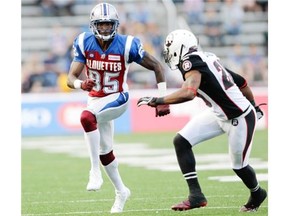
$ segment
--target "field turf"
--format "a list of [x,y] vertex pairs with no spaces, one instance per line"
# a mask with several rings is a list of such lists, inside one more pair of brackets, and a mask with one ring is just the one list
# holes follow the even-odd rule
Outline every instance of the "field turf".
[[[207,207],[183,212],[175,212],[170,209],[171,205],[186,199],[188,193],[188,189],[175,161],[172,141],[175,133],[160,133],[124,134],[115,136],[115,146],[124,146],[119,155],[119,168],[123,181],[131,190],[132,194],[125,207],[124,212],[119,215],[132,216],[150,216],[155,215],[159,216],[196,215],[211,215],[234,216],[246,214],[238,212],[240,206],[246,203],[249,193],[241,181],[235,181],[235,173],[230,168],[206,169],[210,153],[213,167],[213,158],[218,155],[228,155],[227,139],[225,135],[215,138],[195,147],[194,151],[196,156],[200,161],[197,166],[205,165],[198,172],[198,177],[204,193],[208,201]],[[22,216],[40,216],[59,215],[84,216],[111,215],[109,211],[114,201],[114,189],[103,171],[104,184],[99,192],[87,192],[86,187],[90,162],[87,155],[87,150],[82,137],[59,137],[47,138],[40,137],[38,138],[22,138],[21,178],[21,208]],[[267,178],[268,172],[268,130],[258,130],[255,135],[253,147],[251,154],[251,166],[255,163],[257,175],[261,176],[260,183],[268,192],[268,182]],[[255,215],[261,216],[268,215],[268,197]],[[145,148],[135,157],[128,153],[139,147],[139,143],[144,144]],[[159,170],[161,163],[163,169],[170,167],[167,171]],[[202,163],[200,159],[208,154],[207,158]],[[80,142],[81,150],[74,142]],[[228,161],[227,167],[231,166]],[[52,147],[48,148],[50,142]],[[167,166],[164,165],[167,159]],[[166,152],[169,157],[165,157]],[[222,164],[225,165],[225,159]]]

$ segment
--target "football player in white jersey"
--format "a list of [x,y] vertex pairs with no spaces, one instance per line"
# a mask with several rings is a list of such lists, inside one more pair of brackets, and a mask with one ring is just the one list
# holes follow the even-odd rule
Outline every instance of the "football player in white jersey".
[[[89,148],[91,167],[89,174],[89,180],[86,190],[91,191],[99,190],[103,182],[100,166],[100,161],[103,166],[106,173],[115,188],[115,202],[111,209],[111,213],[117,213],[122,212],[126,201],[129,197],[131,192],[122,180],[118,170],[118,163],[113,150],[113,134],[114,136],[113,120],[122,115],[126,110],[128,106],[129,96],[127,81],[127,75],[130,64],[134,62],[149,70],[154,71],[159,92],[159,95],[164,95],[166,91],[166,85],[164,73],[164,68],[159,61],[144,50],[140,40],[136,37],[128,35],[122,35],[117,32],[119,24],[119,19],[117,11],[113,5],[106,3],[100,3],[93,8],[90,14],[90,24],[91,32],[83,32],[73,42],[74,58],[71,64],[68,76],[67,83],[68,87],[75,89],[81,89],[88,92],[88,97],[87,106],[81,114],[80,120],[84,131],[85,140]],[[170,113],[169,105],[163,105],[156,108],[156,116],[163,116]],[[79,78],[84,68],[87,79],[83,80]]]
[[266,190],[260,187],[254,170],[249,164],[249,159],[257,120],[263,116],[263,112],[255,103],[253,94],[246,81],[243,77],[226,68],[220,63],[219,59],[215,54],[201,51],[198,41],[194,34],[189,31],[180,29],[172,32],[167,36],[164,46],[164,58],[169,67],[173,70],[178,68],[182,75],[184,81],[180,89],[170,94],[163,97],[144,97],[139,99],[138,106],[147,105],[154,107],[161,105],[174,104],[181,103],[192,100],[196,97],[201,97],[211,109],[207,109],[191,119],[177,134],[173,141],[179,165],[184,178],[187,182],[189,189],[189,195],[187,199],[180,203],[172,206],[172,210],[180,211],[207,206],[207,200],[203,193],[199,184],[195,167],[196,163],[192,148],[196,145],[204,141],[220,135],[224,133],[228,134],[229,152],[233,171],[238,175],[250,192],[250,196],[248,202],[240,208],[240,212],[247,212],[256,211],[267,196]]

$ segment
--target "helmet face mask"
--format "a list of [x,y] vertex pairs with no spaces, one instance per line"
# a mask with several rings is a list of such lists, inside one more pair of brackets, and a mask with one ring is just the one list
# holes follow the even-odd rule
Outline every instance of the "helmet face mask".
[[194,34],[192,32],[185,30],[179,29],[181,30],[176,30],[170,33],[166,38],[164,45],[163,57],[168,66],[173,70],[179,69],[178,68],[178,66],[182,57],[189,52],[198,50],[198,41]]
[[[97,38],[106,41],[113,39],[117,32],[119,25],[119,19],[117,11],[113,5],[106,3],[100,3],[93,8],[90,14],[90,28],[96,37]],[[110,23],[112,24],[112,28],[108,31],[106,28],[103,33],[103,29],[98,27],[102,24],[100,23]]]

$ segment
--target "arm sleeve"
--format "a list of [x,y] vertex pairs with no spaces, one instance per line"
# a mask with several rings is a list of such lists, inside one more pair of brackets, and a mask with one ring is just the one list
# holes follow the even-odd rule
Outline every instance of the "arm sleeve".
[[246,87],[247,86],[247,82],[245,78],[238,74],[226,68],[225,68],[231,75],[232,76],[234,81],[239,88],[241,89]]

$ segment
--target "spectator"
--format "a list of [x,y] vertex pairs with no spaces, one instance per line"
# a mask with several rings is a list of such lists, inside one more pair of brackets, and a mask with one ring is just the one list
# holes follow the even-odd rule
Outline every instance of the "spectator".
[[42,82],[41,78],[41,74],[43,70],[44,69],[40,59],[39,60],[39,55],[35,54],[37,53],[32,53],[28,58],[26,62],[23,63],[22,68],[22,73],[21,80],[22,78],[21,92],[23,93],[34,92],[34,91],[38,92],[41,90]]
[[150,23],[146,25],[149,30],[150,31],[146,31],[145,33],[148,42],[151,41],[151,45],[152,45],[154,51],[153,52],[155,56],[159,59],[162,57],[163,45],[163,38],[160,31],[159,26],[155,23],[150,22]]
[[206,12],[205,21],[204,32],[207,36],[209,40],[209,45],[212,46],[217,46],[225,44],[223,42],[222,22],[219,20],[217,11],[213,7],[209,7]]
[[60,16],[73,16],[75,15],[73,9],[74,3],[75,5],[75,0],[53,0],[53,2],[57,9],[57,15]]
[[54,56],[60,57],[64,55],[66,51],[67,47],[67,42],[68,40],[66,32],[64,30],[60,24],[61,23],[55,23],[51,28],[50,34],[49,34],[47,39],[49,43],[50,50]]
[[57,84],[58,77],[58,73],[59,71],[56,66],[56,58],[50,52],[47,58],[42,61],[37,54],[38,53],[34,53],[27,62],[23,64],[22,71],[22,90],[21,88],[22,93],[35,92],[59,91],[58,90],[58,82]]
[[256,12],[261,11],[261,9],[260,5],[256,3],[256,0],[243,0],[242,2],[241,0],[242,7],[245,12]]
[[243,65],[245,61],[245,58],[243,52],[243,48],[241,44],[242,43],[235,43],[232,48],[232,50],[227,56],[228,60],[227,64],[232,70],[237,71],[238,71],[238,73],[242,74],[243,69]]
[[57,14],[57,7],[54,2],[53,0],[37,0],[37,5],[39,5],[41,9],[43,16],[56,16]]
[[243,8],[239,5],[237,1],[233,0],[224,0],[220,12],[223,25],[223,27],[225,34],[232,35],[238,35],[241,33],[244,14]]
[[53,53],[48,53],[47,59],[46,57],[43,62],[44,64],[44,70],[42,74],[41,73],[42,83],[42,87],[49,91],[57,91],[58,89],[58,79],[59,71],[57,67],[57,57],[52,54]]
[[204,11],[204,1],[202,0],[192,0],[194,1],[188,0],[184,0],[183,6],[183,10],[188,16],[188,23],[191,24],[203,24],[203,15],[202,15]]
[[257,82],[258,81],[263,81],[267,79],[267,63],[265,59],[259,52],[259,51],[258,47],[254,44],[250,44],[249,47],[249,53],[247,57],[246,66],[251,68],[251,70],[253,75],[252,79]]
[[137,22],[144,24],[146,24],[150,22],[152,18],[151,19],[151,14],[150,12],[145,5],[147,3],[139,2],[140,3],[136,4],[136,9],[134,4],[133,6],[133,9],[131,8],[129,15],[128,14],[130,20],[134,20],[132,21]]

